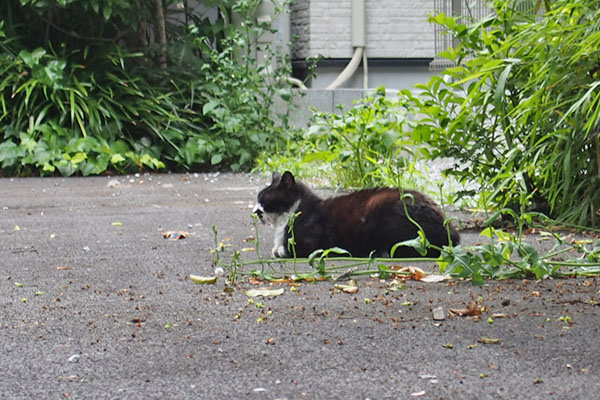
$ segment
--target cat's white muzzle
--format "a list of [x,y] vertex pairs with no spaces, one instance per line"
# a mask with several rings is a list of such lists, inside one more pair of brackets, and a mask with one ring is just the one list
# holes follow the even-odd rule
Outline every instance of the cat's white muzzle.
[[265,223],[265,217],[264,219],[265,213],[263,208],[260,204],[256,204],[254,208],[253,209],[252,213],[256,215],[262,223]]

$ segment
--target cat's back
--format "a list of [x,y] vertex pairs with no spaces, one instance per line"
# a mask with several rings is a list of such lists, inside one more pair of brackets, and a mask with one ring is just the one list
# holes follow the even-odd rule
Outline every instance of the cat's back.
[[421,192],[396,188],[372,188],[358,191],[324,200],[321,215],[322,220],[326,220],[335,231],[344,230],[351,232],[361,232],[369,235],[383,233],[393,236],[397,236],[397,231],[416,231],[415,224],[409,220],[417,221],[427,233],[433,234],[439,231],[444,232],[443,223],[445,218],[441,210],[434,201]]
[[325,199],[322,204],[323,215],[330,223],[353,230],[359,229],[363,225],[374,218],[378,220],[388,215],[394,214],[399,207],[401,198],[400,191],[394,188],[373,188],[371,189],[365,189]]
[[372,188],[370,189],[365,189],[334,197],[324,200],[324,204],[328,211],[335,213],[342,213],[349,212],[353,210],[359,210],[364,214],[369,214],[377,211],[383,208],[393,207],[394,208],[405,203],[409,207],[415,206],[420,207],[430,207],[437,208],[437,206],[429,197],[418,191],[395,188]]

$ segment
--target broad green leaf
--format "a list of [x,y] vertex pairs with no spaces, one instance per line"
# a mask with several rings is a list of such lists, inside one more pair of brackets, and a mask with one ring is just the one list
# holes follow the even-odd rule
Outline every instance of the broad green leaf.
[[214,110],[218,107],[219,103],[215,100],[211,100],[205,104],[204,105],[202,109],[203,114],[206,115],[210,114]]
[[111,164],[117,164],[126,160],[121,154],[114,154],[113,156],[112,154],[111,161],[110,159]]
[[220,154],[214,154],[211,158],[211,164],[214,165],[221,163],[221,162],[223,159],[222,155]]
[[40,59],[46,54],[45,50],[41,48],[37,48],[32,52],[31,53],[25,50],[23,50],[19,53],[19,57],[31,68],[39,64]]
[[71,157],[71,163],[75,165],[80,163],[87,159],[87,154],[82,152],[79,152],[77,153]]

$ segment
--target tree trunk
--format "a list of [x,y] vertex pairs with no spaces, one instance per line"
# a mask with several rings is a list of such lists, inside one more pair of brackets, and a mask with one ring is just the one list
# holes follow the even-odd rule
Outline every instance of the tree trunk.
[[160,68],[165,69],[167,68],[166,33],[166,28],[165,19],[162,0],[154,0],[154,14],[156,29],[155,33],[156,37],[156,40],[159,45],[159,55],[158,62]]

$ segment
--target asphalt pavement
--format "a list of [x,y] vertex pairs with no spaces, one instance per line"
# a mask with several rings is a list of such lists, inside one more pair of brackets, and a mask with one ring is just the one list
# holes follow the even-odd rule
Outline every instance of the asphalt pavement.
[[[82,178],[0,178],[0,399],[504,399],[595,399],[600,391],[599,305],[600,281],[595,278],[579,279],[490,281],[479,287],[468,281],[429,283],[409,280],[399,291],[390,281],[360,276],[356,294],[338,291],[333,282],[303,283],[297,286],[241,281],[227,294],[223,276],[214,284],[196,285],[188,275],[213,276],[214,225],[227,252],[238,248],[245,260],[257,257],[249,240],[255,233],[250,213],[258,191],[268,181],[244,174],[171,174]],[[283,294],[270,298],[248,298],[245,290],[263,288],[284,289]],[[463,310],[472,301],[485,310],[481,316],[449,316],[448,309]],[[267,255],[271,242],[272,227],[259,227],[260,251]],[[481,241],[477,231],[463,231],[463,244]],[[186,239],[172,240],[163,238],[167,231],[185,232]],[[444,320],[433,320],[433,310],[442,307]],[[432,271],[434,265],[424,264],[421,268]],[[532,236],[533,245],[543,244]]]

